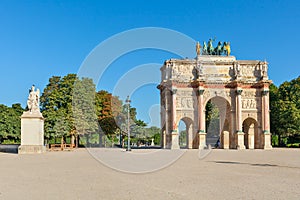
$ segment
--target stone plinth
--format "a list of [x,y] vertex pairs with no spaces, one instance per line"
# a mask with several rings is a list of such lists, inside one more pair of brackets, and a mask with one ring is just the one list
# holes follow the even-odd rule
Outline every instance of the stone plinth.
[[244,133],[242,132],[238,132],[237,135],[237,141],[238,145],[237,143],[237,149],[245,149],[244,140]]
[[221,142],[222,144],[222,148],[225,149],[229,149],[229,132],[227,131],[223,131],[222,134],[222,142]]
[[264,149],[272,149],[271,142],[271,134],[269,133],[264,133]]
[[178,130],[174,130],[173,132],[172,130],[172,144],[171,149],[180,149],[179,142],[179,135],[177,131]]
[[206,144],[206,133],[204,132],[200,132],[198,133],[199,135],[199,149],[203,149],[207,147]]
[[46,151],[46,149],[44,145],[44,119],[41,113],[39,112],[31,112],[27,111],[29,112],[24,112],[21,117],[21,145],[18,150],[19,155],[20,154],[37,153],[42,153]]

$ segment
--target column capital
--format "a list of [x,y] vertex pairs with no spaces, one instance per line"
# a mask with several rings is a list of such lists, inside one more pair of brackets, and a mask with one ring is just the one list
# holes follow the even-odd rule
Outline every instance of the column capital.
[[172,90],[171,88],[171,93],[172,95],[176,95],[177,91],[176,87],[175,89],[174,87]]
[[265,96],[269,93],[269,89],[265,88],[262,90],[262,95]]
[[198,134],[206,134],[205,131],[206,130],[198,130]]
[[200,90],[200,87],[197,91],[198,96],[199,95],[203,95],[205,90],[203,89],[205,88],[201,88]]
[[242,88],[238,88],[237,87],[236,92],[237,95],[241,95],[243,91]]

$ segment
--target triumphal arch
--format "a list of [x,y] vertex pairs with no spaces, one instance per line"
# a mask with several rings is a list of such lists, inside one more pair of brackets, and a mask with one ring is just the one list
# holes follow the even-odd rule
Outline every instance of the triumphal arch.
[[226,149],[272,149],[270,140],[269,105],[269,86],[271,82],[268,77],[268,64],[266,61],[250,60],[237,60],[235,56],[230,56],[230,44],[225,42],[223,45],[219,42],[217,47],[213,48],[212,43],[211,39],[206,46],[205,42],[202,48],[198,42],[196,48],[196,58],[192,59],[174,59],[166,60],[161,68],[161,83],[157,86],[160,91],[161,113],[162,135],[162,148],[179,149],[179,138],[178,125],[180,120],[184,121],[186,126],[187,140],[187,148],[204,148],[207,146],[206,139],[207,132],[205,110],[206,106],[209,101],[214,103],[219,109],[220,121],[220,131],[219,135],[220,141],[220,147]]

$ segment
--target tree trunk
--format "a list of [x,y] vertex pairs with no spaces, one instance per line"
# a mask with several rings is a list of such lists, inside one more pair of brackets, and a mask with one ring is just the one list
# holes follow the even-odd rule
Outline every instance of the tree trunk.
[[74,146],[75,137],[73,133],[71,136],[71,148],[75,147]]
[[100,132],[99,134],[99,147],[102,147],[102,136],[103,136]]
[[77,133],[76,138],[76,148],[80,147],[79,146],[79,135]]
[[64,137],[62,135],[61,140],[61,150],[65,149],[64,148]]

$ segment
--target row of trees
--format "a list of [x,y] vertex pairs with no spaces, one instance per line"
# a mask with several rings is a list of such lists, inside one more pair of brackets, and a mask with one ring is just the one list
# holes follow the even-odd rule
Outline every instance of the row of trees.
[[18,144],[20,143],[21,129],[20,117],[24,110],[21,106],[21,104],[14,104],[10,107],[4,105],[0,105],[0,143],[9,144]]
[[270,110],[271,110],[270,114],[271,132],[273,135],[273,146],[285,146],[293,143],[298,147],[300,143],[300,75],[299,77],[288,82],[289,81],[283,82],[278,88],[274,85],[270,85]]
[[[119,97],[113,95],[108,92],[103,90],[96,92],[95,85],[91,79],[85,78],[80,79],[74,74],[69,74],[64,77],[55,76],[51,77],[41,97],[41,110],[45,119],[45,137],[48,143],[66,142],[78,145],[83,144],[90,146],[94,145],[99,146],[105,145],[110,145],[116,142],[124,146],[124,140],[127,133],[127,113],[128,105],[123,104]],[[130,107],[129,109],[132,136],[134,137],[136,142],[147,140],[159,132],[159,128],[153,135],[153,128],[145,128],[146,124],[141,120],[137,120],[136,115],[137,115],[136,108]]]
[[[95,85],[91,79],[85,78],[79,79],[76,74],[69,74],[63,77],[57,76],[51,77],[40,98],[40,105],[41,111],[45,119],[44,126],[46,144],[66,142],[71,143],[77,146],[82,145],[110,146],[116,143],[122,146],[127,138],[127,113],[128,105],[123,104],[119,97],[113,95],[108,92],[103,90],[96,92]],[[0,105],[0,143],[15,144],[20,143],[21,129],[20,117],[25,110],[18,104],[13,104],[11,108],[4,105]],[[140,144],[151,143],[151,139],[154,139],[155,144],[160,144],[160,129],[156,127],[146,128],[147,124],[141,120],[136,119],[137,112],[135,107],[129,107],[132,142],[136,144]]]

